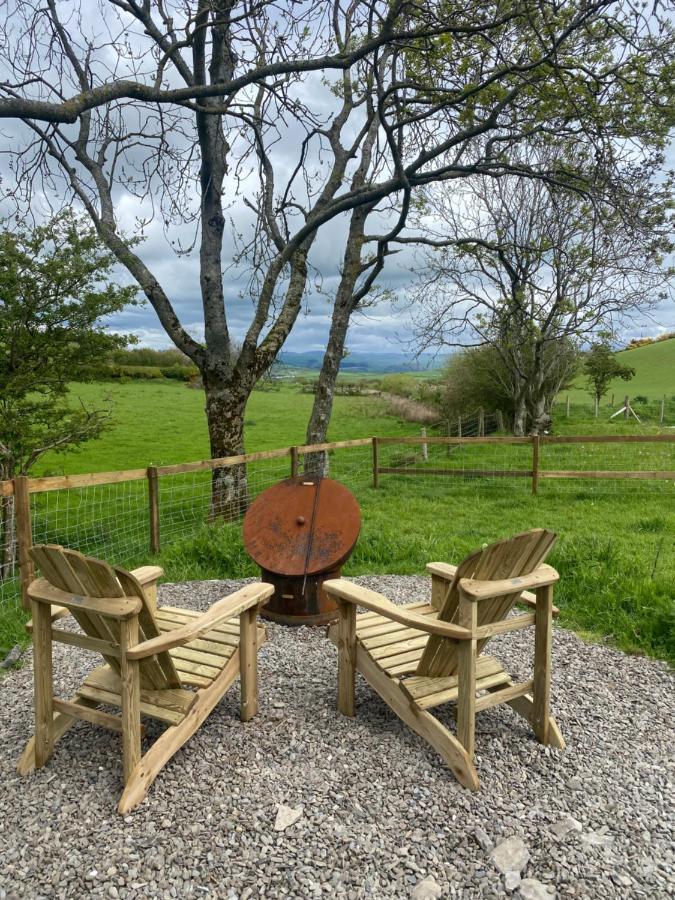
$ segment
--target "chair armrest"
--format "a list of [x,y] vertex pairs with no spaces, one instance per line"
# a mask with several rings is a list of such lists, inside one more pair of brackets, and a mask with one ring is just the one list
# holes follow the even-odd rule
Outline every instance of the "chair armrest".
[[134,569],[130,572],[142,586],[149,584],[156,581],[164,575],[164,571],[160,566],[146,565]]
[[[426,569],[433,576],[441,578],[450,582],[453,580],[458,567],[456,566],[441,562],[432,562],[427,564]],[[528,591],[523,591],[517,602],[532,609],[536,608],[536,595]],[[553,618],[557,618],[560,612],[559,608],[553,606]]]
[[149,565],[136,568],[130,572],[131,576],[140,584],[142,588],[149,606],[154,614],[157,608],[158,596],[158,580],[164,574],[164,570],[158,566]]
[[551,585],[560,580],[557,571],[547,564],[543,564],[528,575],[514,578],[493,581],[487,580],[483,581],[474,579],[461,579],[459,585],[460,589],[465,596],[476,601],[488,598],[495,598],[521,592],[529,588],[535,589]]
[[226,621],[240,615],[255,606],[263,605],[274,593],[274,585],[258,582],[247,586],[217,601],[202,615],[189,621],[186,625],[141,643],[127,651],[127,658],[133,660],[142,659],[187,643],[199,638],[209,631]]
[[66,607],[69,611],[80,610],[117,619],[127,619],[137,614],[142,609],[142,602],[141,598],[134,596],[111,597],[107,598],[92,597],[72,594],[61,590],[53,586],[45,579],[40,578],[33,581],[28,588],[28,596],[34,601],[47,604]]
[[324,582],[322,586],[328,593],[339,599],[370,610],[376,612],[389,619],[422,631],[426,633],[454,639],[467,639],[471,637],[471,631],[456,625],[441,621],[429,616],[424,616],[397,606],[383,595],[344,579],[332,579]]
[[449,581],[453,580],[458,567],[453,565],[441,562],[431,562],[426,565],[427,570],[432,576],[437,576]]

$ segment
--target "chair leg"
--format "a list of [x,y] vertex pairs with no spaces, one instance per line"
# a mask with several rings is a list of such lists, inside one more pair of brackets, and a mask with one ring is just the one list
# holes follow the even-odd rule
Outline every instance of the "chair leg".
[[[457,651],[458,698],[457,703],[457,737],[465,749],[470,759],[473,759],[475,750],[476,679],[477,643],[475,639],[459,640]],[[477,622],[477,608],[476,603],[460,595],[459,610],[459,624],[474,632]]]
[[[507,701],[508,705],[529,722],[536,734],[534,704],[533,699],[528,695]],[[555,718],[549,715],[548,722],[547,737],[545,743],[557,749],[564,750],[566,746],[564,739]]]
[[126,655],[126,650],[137,644],[139,634],[138,619],[135,615],[132,619],[120,621],[121,673],[121,687],[123,762],[124,783],[128,782],[141,757],[140,685],[140,669],[138,660],[129,660]]
[[369,684],[400,719],[439,753],[461,785],[471,790],[477,790],[479,786],[479,779],[472,760],[458,739],[428,711],[419,709],[403,691],[398,683],[387,676],[363,647],[357,646],[357,668]]
[[153,744],[141,759],[127,782],[118,807],[118,813],[125,815],[143,800],[155,779],[164,766],[199,728],[233,682],[240,671],[240,651],[237,650],[220,673],[209,686],[198,691],[196,700],[184,718],[179,724],[169,727]]
[[43,767],[52,754],[54,744],[53,715],[53,687],[51,621],[51,609],[48,604],[33,602],[34,690],[35,733],[34,752],[34,763],[36,768]]
[[549,743],[551,662],[553,587],[549,585],[536,591],[537,598],[535,612],[535,650],[533,686],[533,728],[540,741],[545,744]]
[[352,718],[355,714],[355,683],[356,661],[356,608],[354,604],[347,602],[339,602],[339,617],[337,633],[338,659],[338,689],[337,708],[343,714]]
[[[32,735],[17,763],[17,771],[22,777],[31,773],[36,769],[36,735]],[[52,747],[72,727],[80,720],[63,712],[55,712],[53,718],[51,734],[52,738]],[[83,706],[94,707],[98,706],[95,702],[87,700],[75,695],[70,702]]]
[[258,608],[254,607],[240,614],[241,695],[240,716],[242,721],[248,721],[254,717],[258,710],[258,684],[257,661],[257,618]]

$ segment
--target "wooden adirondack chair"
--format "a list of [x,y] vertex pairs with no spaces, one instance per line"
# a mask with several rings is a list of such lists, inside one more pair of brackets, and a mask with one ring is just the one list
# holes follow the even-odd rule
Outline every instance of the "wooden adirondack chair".
[[[44,575],[29,586],[33,617],[35,732],[19,761],[17,769],[23,775],[46,764],[57,740],[79,719],[122,733],[124,790],[118,809],[123,815],[143,800],[158,773],[175,753],[195,733],[239,674],[241,678],[241,718],[245,721],[257,713],[257,653],[266,636],[264,627],[257,625],[258,608],[273,594],[273,586],[261,583],[248,585],[213,604],[205,614],[169,606],[156,609],[156,584],[163,571],[158,567],[145,567],[129,572],[56,545],[33,546],[30,554]],[[106,664],[94,670],[69,700],[54,698],[52,682],[52,639],[102,654]],[[153,718],[170,726],[141,757],[142,716]],[[54,621],[71,613],[84,634],[54,628]],[[121,708],[121,717],[98,709],[98,705]]]
[[[478,789],[479,781],[473,760],[476,712],[506,702],[529,721],[541,742],[564,750],[563,738],[549,711],[552,619],[558,613],[552,603],[552,591],[559,574],[543,562],[555,541],[555,534],[539,528],[496,543],[470,554],[457,567],[435,562],[426,566],[432,575],[432,603],[420,602],[396,607],[385,596],[342,579],[325,581],[324,588],[339,601],[339,619],[328,632],[339,651],[338,709],[347,716],[354,716],[355,670],[359,671],[389,706],[410,727],[436,749],[465,788]],[[531,626],[535,626],[534,677],[516,685],[495,657],[478,656],[491,636]],[[435,706],[456,700],[457,735],[453,734],[428,711]],[[528,613],[506,618],[516,602],[531,607]],[[368,612],[356,615],[356,606],[367,608]]]

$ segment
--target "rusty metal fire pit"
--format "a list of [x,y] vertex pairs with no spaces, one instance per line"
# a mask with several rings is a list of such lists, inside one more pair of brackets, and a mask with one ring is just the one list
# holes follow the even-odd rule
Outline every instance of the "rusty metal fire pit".
[[247,511],[243,525],[243,537],[246,550],[261,569],[262,580],[275,586],[275,594],[261,612],[264,617],[288,625],[319,625],[334,620],[338,614],[336,604],[321,588],[325,580],[339,576],[341,567],[351,555],[360,531],[360,511],[357,501],[348,489],[338,482],[327,478],[298,476],[281,482],[260,494]]

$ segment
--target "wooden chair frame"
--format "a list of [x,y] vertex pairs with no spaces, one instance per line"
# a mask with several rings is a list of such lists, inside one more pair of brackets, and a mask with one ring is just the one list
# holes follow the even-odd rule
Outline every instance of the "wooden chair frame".
[[[163,574],[159,567],[146,566],[129,573],[139,585],[141,596],[92,597],[72,594],[57,588],[43,578],[33,581],[29,588],[33,617],[28,629],[33,632],[35,734],[29,741],[16,767],[22,776],[47,764],[56,743],[79,719],[122,733],[124,791],[117,810],[124,815],[143,800],[156,776],[171,758],[199,728],[239,674],[241,678],[241,719],[248,722],[258,710],[257,652],[267,636],[264,627],[256,625],[259,608],[273,594],[273,586],[261,583],[248,585],[213,604],[207,612],[191,615],[184,623],[149,640],[139,640],[141,616],[155,605],[157,579]],[[158,655],[215,633],[215,629],[237,616],[239,621],[239,644],[210,683],[196,675],[191,684],[206,684],[194,692],[183,689],[179,679],[173,689],[150,691],[142,689],[142,666],[157,666]],[[102,654],[119,665],[119,716],[98,709],[99,702],[106,704],[113,695],[86,684],[68,701],[53,696],[52,641],[62,642]],[[107,640],[54,627],[55,621],[73,612],[82,624],[82,617],[99,616],[98,622],[108,623],[119,640]],[[172,723],[142,756],[142,714]]]
[[[476,716],[478,712],[505,702],[527,720],[542,743],[564,750],[565,743],[550,710],[552,620],[558,612],[553,605],[553,586],[559,577],[554,569],[544,564],[527,576],[491,581],[460,579],[457,623],[436,619],[441,600],[455,576],[456,567],[434,562],[427,567],[432,575],[432,603],[397,606],[380,594],[342,579],[325,581],[324,589],[339,601],[339,620],[328,632],[338,649],[338,710],[348,716],[355,716],[355,675],[358,670],[402,721],[423,738],[441,755],[461,784],[472,790],[478,789],[479,781],[474,762]],[[386,620],[407,626],[422,637],[434,635],[457,643],[457,671],[453,676],[399,678],[386,671],[360,639],[357,628],[357,606],[376,614],[370,621]],[[493,635],[529,628],[535,628],[534,670],[532,679],[515,684],[496,661],[478,656],[483,643]],[[514,593],[532,611],[481,626],[477,624],[479,603],[508,596]],[[457,730],[455,735],[427,710],[449,701],[456,701]]]

